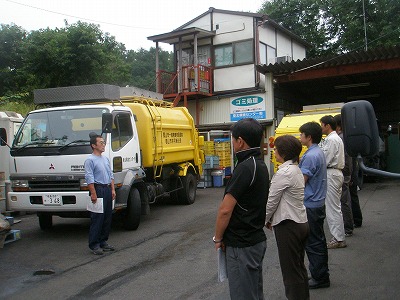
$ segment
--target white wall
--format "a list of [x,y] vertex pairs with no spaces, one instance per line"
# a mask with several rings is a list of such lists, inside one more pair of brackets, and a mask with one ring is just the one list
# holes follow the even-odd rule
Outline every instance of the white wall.
[[253,64],[249,65],[243,65],[239,66],[216,69],[214,71],[214,91],[219,92],[217,91],[232,90],[237,89],[250,88],[255,86],[255,74],[254,65]]
[[275,28],[274,28],[271,26],[268,25],[264,27],[262,26],[259,27],[259,41],[270,46],[274,48],[276,48],[276,37]]
[[230,122],[230,102],[228,98],[217,100],[199,100],[200,117],[199,124],[203,125],[208,124],[223,123]]
[[296,61],[299,60],[303,60],[306,56],[306,48],[302,45],[298,44],[300,43],[293,42],[293,55],[292,59]]
[[288,37],[278,33],[277,36],[277,49],[276,47],[278,57],[283,56],[292,56],[292,47],[291,38]]
[[190,28],[195,27],[210,31],[212,30],[211,27],[210,16],[211,15],[207,14],[206,15],[199,19],[191,23],[184,27],[185,28]]
[[[305,46],[294,40],[286,35],[281,31],[277,30],[273,27],[269,25],[259,27],[259,40],[263,43],[269,45],[277,50],[277,57],[282,56],[290,56],[294,60],[303,60],[306,56],[306,50]],[[270,61],[266,62],[270,64]]]
[[[253,17],[248,17],[236,15],[216,13],[213,13],[213,30],[216,30],[216,35],[214,38],[214,45],[222,44],[251,38],[254,38],[253,27]],[[216,29],[218,24],[219,29]]]

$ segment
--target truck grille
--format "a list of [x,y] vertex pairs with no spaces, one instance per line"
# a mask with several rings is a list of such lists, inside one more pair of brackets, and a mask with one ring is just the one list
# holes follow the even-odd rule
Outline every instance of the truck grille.
[[56,180],[58,181],[29,181],[29,187],[31,191],[37,191],[35,192],[42,191],[69,191],[80,190],[80,184],[79,180],[62,181]]

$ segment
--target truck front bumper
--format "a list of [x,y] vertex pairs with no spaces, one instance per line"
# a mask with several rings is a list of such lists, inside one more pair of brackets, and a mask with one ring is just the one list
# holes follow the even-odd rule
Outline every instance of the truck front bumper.
[[89,198],[90,200],[88,191],[72,191],[68,192],[9,192],[7,199],[9,208],[13,211],[24,211],[47,212],[69,212],[86,211]]

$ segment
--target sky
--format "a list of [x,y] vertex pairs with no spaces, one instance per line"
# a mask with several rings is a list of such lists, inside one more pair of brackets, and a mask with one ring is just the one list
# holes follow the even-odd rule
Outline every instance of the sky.
[[[14,24],[28,31],[48,28],[52,29],[65,27],[65,19],[70,25],[79,21],[98,24],[104,33],[108,32],[119,42],[124,44],[128,50],[148,49],[155,46],[154,42],[147,40],[147,37],[169,32],[184,24],[207,11],[211,7],[224,10],[255,12],[260,9],[265,0],[203,0],[196,1],[188,0],[101,0],[0,0],[0,24]],[[172,51],[172,46],[160,42],[159,46],[164,50]]]

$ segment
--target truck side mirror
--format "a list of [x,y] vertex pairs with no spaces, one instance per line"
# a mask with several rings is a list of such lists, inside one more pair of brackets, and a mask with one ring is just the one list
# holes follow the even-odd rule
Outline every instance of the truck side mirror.
[[379,133],[374,110],[372,106],[368,101],[362,100],[350,102],[344,104],[341,110],[343,137],[345,148],[348,154],[353,157],[357,157],[360,168],[366,173],[394,178],[400,178],[400,174],[388,172],[366,167],[363,162],[363,157],[373,156],[379,154]]
[[7,145],[7,134],[5,128],[0,128],[0,146],[4,146]]
[[111,113],[103,113],[102,116],[102,133],[111,133],[112,131],[113,117]]
[[379,151],[379,133],[374,110],[370,102],[364,100],[360,100],[347,103],[343,105],[341,112],[344,142],[347,153],[354,158],[359,154],[364,157],[377,155]]

